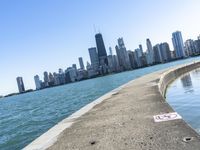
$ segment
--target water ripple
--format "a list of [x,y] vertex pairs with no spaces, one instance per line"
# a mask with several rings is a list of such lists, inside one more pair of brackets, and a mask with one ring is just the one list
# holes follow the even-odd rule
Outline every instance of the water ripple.
[[200,133],[200,108],[200,98],[199,100],[200,94],[200,69],[197,69],[185,74],[173,82],[169,87],[167,91],[166,96],[167,100],[172,107],[182,116],[183,116],[184,120],[192,126],[196,131]]
[[[200,59],[199,57],[190,59],[184,60],[174,62],[131,71],[105,76],[100,78],[92,79],[75,83],[52,88],[46,89],[40,91],[4,98],[0,100],[0,149],[5,150],[16,150],[21,149],[50,128],[63,119],[67,117],[87,104],[91,102],[97,98],[110,91],[129,81],[139,77],[146,74],[173,66],[178,64],[182,64],[188,62]],[[195,75],[199,77],[198,80],[200,79],[199,75]]]

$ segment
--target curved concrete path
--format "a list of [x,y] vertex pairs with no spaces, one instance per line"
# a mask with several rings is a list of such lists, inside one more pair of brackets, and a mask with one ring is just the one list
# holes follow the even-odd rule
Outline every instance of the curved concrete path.
[[[193,64],[186,67],[179,66],[179,72],[177,68],[153,73],[134,80],[123,86],[120,90],[116,90],[111,96],[104,97],[102,102],[93,107],[91,110],[75,120],[75,121],[71,127],[65,129],[58,137],[57,135],[55,143],[48,148],[50,150],[103,150],[178,150],[200,150],[200,136],[181,119],[171,121],[156,123],[154,122],[153,117],[155,115],[172,112],[174,112],[172,108],[168,104],[163,97],[164,92],[167,85],[178,76],[183,73],[191,70],[200,66],[200,62],[195,65]],[[192,137],[192,140],[187,142],[183,140],[186,137]],[[30,147],[34,145],[29,145],[26,149],[37,149],[37,147]],[[37,139],[35,143],[37,146]]]

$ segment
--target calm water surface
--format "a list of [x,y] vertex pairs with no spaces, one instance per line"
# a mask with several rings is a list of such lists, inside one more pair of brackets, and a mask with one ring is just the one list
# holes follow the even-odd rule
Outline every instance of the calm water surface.
[[[171,67],[176,65],[194,61],[196,60],[200,60],[200,56],[195,58],[192,58],[169,63],[131,71],[116,74],[88,80],[84,81],[57,87],[47,89],[35,92],[20,95],[6,98],[0,99],[0,149],[5,150],[14,150],[20,149],[24,147],[39,136],[57,123],[63,119],[67,117],[87,104],[95,100],[95,99],[129,81],[137,78],[146,74]],[[189,99],[185,101],[192,103],[186,103],[192,107],[197,107],[195,101],[199,99]],[[192,89],[188,86],[184,88],[187,93],[191,93]],[[182,109],[180,110],[185,112],[187,106]],[[193,108],[191,115],[195,113]],[[197,76],[197,73],[192,76]],[[183,105],[187,105],[184,102]]]
[[183,117],[185,121],[191,125],[199,134],[200,132],[200,68],[198,69],[197,69],[185,74],[173,82],[168,88],[166,95],[167,100],[169,103],[173,108],[176,111]]

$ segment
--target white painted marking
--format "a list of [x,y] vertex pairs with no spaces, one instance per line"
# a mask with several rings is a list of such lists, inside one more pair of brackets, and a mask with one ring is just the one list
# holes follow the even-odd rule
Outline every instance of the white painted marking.
[[153,116],[155,122],[172,121],[171,120],[183,119],[182,118],[177,112],[171,112],[173,113],[169,113],[158,115]]

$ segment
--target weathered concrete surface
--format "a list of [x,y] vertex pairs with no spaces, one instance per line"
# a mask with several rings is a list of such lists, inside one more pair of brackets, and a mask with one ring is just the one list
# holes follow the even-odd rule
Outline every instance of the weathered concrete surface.
[[[139,150],[178,150],[200,150],[200,136],[182,120],[177,120],[158,123],[153,122],[153,116],[159,114],[173,112],[173,110],[164,99],[159,90],[165,91],[166,85],[173,80],[169,76],[173,76],[173,79],[183,73],[199,66],[199,62],[198,65],[191,65],[190,67],[184,68],[185,72],[180,68],[178,73],[176,69],[169,71],[161,71],[151,74],[145,76],[130,82],[117,93],[96,106],[86,114],[76,120],[76,122],[70,127],[64,130],[64,132],[59,136],[57,141],[53,146],[49,147],[49,150],[64,150],[68,149],[81,150],[93,150],[97,149],[108,150],[124,149]],[[166,78],[162,77],[161,82],[166,82],[167,84],[158,82],[162,74],[165,73],[165,76],[172,71],[174,72]],[[182,141],[184,137],[193,137],[193,140],[186,142]]]
[[[173,112],[173,110],[168,104],[163,97],[166,88],[169,83],[182,74],[198,67],[200,67],[200,62],[193,64],[180,66],[175,68],[157,72],[150,74],[132,81],[125,85],[107,94],[91,103],[68,118],[59,123],[40,137],[23,149],[28,150],[37,149],[62,150],[70,149],[79,150],[93,150],[97,149],[110,150],[122,149],[141,150],[175,150],[200,150],[200,136],[182,120],[177,120],[165,122],[157,123],[154,122],[153,117],[155,115],[164,113]],[[193,141],[186,142],[182,141],[184,137],[193,137]]]

